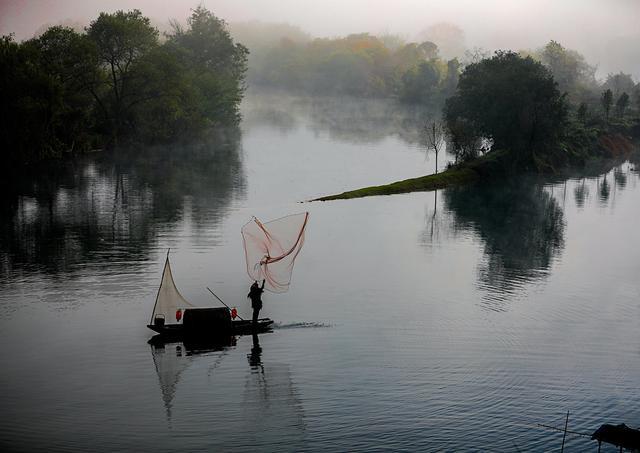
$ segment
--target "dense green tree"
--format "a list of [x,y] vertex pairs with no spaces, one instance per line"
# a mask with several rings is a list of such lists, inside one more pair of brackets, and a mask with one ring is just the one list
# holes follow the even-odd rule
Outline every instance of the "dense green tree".
[[614,98],[619,97],[623,92],[630,93],[634,91],[635,83],[631,75],[621,72],[617,74],[609,74],[602,88],[610,89],[612,91]]
[[308,42],[284,37],[268,51],[258,46],[258,56],[253,56],[249,82],[255,85],[301,91],[317,94],[349,95],[361,97],[384,97],[397,96],[408,102],[428,102],[441,101],[448,87],[456,84],[459,71],[457,61],[445,62],[438,58],[439,50],[434,42],[406,43],[401,40],[374,36],[367,33],[360,33],[332,39],[316,39]]
[[[401,92],[406,90],[405,82],[414,82],[413,78],[409,76],[403,80],[403,77],[409,72],[414,72],[419,64],[437,58],[438,50],[434,43],[424,42],[422,44],[412,43],[407,43],[397,49],[390,54],[388,64],[391,68],[390,75],[386,89],[389,94],[398,93],[402,99],[403,93]],[[408,100],[414,102],[412,98]]]
[[425,60],[429,60],[438,58],[439,51],[438,47],[435,43],[428,41],[424,41],[417,46],[418,51],[420,52],[420,56]]
[[457,58],[447,61],[447,67],[446,75],[442,83],[441,90],[445,96],[449,96],[454,93],[459,81],[460,69],[461,66]]
[[514,163],[520,166],[539,165],[541,160],[550,157],[563,136],[567,120],[567,105],[548,69],[529,57],[523,58],[512,52],[497,52],[493,57],[467,66],[461,76],[455,95],[447,100],[444,111],[446,123],[454,145],[468,153],[464,148],[472,145],[479,149],[478,141],[491,141],[495,148],[512,151]]
[[5,162],[11,164],[19,162],[33,162],[43,158],[59,155],[62,145],[55,137],[56,107],[61,101],[61,89],[42,68],[38,63],[38,55],[35,47],[22,45],[15,42],[12,36],[3,36],[0,40],[0,92],[3,98],[0,104],[0,151]]
[[613,104],[613,94],[611,90],[607,89],[602,93],[601,98],[601,103],[605,114],[605,118],[608,122],[611,108]]
[[214,124],[222,124],[239,120],[238,104],[241,100],[245,87],[244,80],[247,67],[248,49],[241,44],[234,43],[224,21],[218,18],[201,5],[193,11],[186,28],[175,24],[173,34],[169,36],[169,44],[180,50],[180,62],[188,69],[190,80],[196,92],[194,99],[198,100],[197,107],[203,116],[212,120]]
[[585,124],[587,119],[588,113],[588,108],[587,104],[583,102],[579,106],[576,113],[578,120],[583,124]]
[[169,141],[183,135],[194,136],[213,126],[235,123],[238,119],[238,107],[243,91],[246,66],[246,48],[233,43],[222,21],[200,6],[191,17],[188,29],[178,31],[164,43],[159,43],[158,32],[138,10],[103,13],[82,33],[60,26],[50,27],[38,37],[19,44],[10,36],[0,39],[0,89],[3,94],[3,102],[0,108],[3,120],[0,124],[0,148],[6,160],[18,163],[29,163],[95,147],[116,146],[124,140],[151,142]]
[[380,35],[379,34],[378,38],[386,48],[390,50],[391,52],[395,52],[406,44],[406,40],[399,35],[387,33],[384,34]]
[[91,23],[88,29],[88,36],[95,44],[100,65],[106,69],[107,75],[105,79],[108,89],[105,96],[101,101],[107,111],[108,121],[108,126],[115,144],[121,134],[126,133],[125,128],[130,129],[132,124],[131,111],[132,107],[148,99],[148,94],[141,90],[147,81],[146,75],[135,66],[138,61],[154,48],[158,46],[158,31],[150,25],[150,20],[142,15],[139,10],[125,11],[120,10],[112,14],[101,13],[97,19]]
[[588,64],[582,55],[573,50],[567,49],[557,42],[552,40],[541,50],[534,55],[550,70],[561,92],[566,92],[574,96],[582,96],[584,90],[588,90],[596,86],[595,75],[596,68]]
[[445,119],[451,153],[455,156],[455,163],[463,162],[475,159],[479,156],[483,138],[479,133],[476,124],[471,120],[465,117],[460,116],[456,117],[450,116]]
[[178,25],[174,27],[174,33],[170,36],[170,40],[189,52],[190,61],[201,67],[215,72],[220,75],[226,75],[242,79],[246,71],[246,62],[248,51],[246,47],[233,41],[224,20],[218,18],[212,13],[202,6],[198,6],[187,21],[188,25],[186,29]]
[[250,66],[248,76],[250,84],[269,87],[286,87],[291,91],[304,89],[304,81],[308,80],[309,65],[306,57],[304,53],[304,47],[284,37],[277,46],[267,50],[262,50],[263,54],[253,55],[254,66]]
[[59,105],[55,109],[57,117],[54,134],[69,150],[73,151],[85,149],[92,144],[91,130],[94,126],[96,115],[104,117],[106,112],[101,101],[101,88],[104,84],[105,77],[101,74],[95,44],[85,36],[68,27],[55,26],[48,29],[37,38],[26,43],[27,46],[33,46],[38,54],[38,62],[43,70],[51,77],[53,83],[59,87],[60,93]]
[[195,107],[200,101],[189,76],[181,62],[177,50],[167,45],[157,46],[138,60],[131,73],[132,78],[145,82],[138,86],[137,98],[128,103],[129,132],[139,140],[152,143],[169,141],[173,138],[191,134],[196,135],[207,127],[209,123],[206,116]]
[[319,93],[334,91],[340,93],[347,93],[357,96],[363,96],[367,95],[370,88],[369,83],[368,59],[364,55],[345,52],[336,52],[329,56],[324,63],[314,72],[313,77],[317,81],[314,85],[315,90]]
[[629,100],[629,95],[625,92],[623,92],[619,97],[617,101],[616,102],[616,113],[619,118],[623,118],[626,110],[629,105],[630,101]]
[[409,70],[421,62],[437,58],[438,54],[438,49],[435,44],[428,42],[424,42],[420,44],[414,43],[408,43],[396,49],[391,56],[392,62],[399,72],[403,73]]
[[411,102],[427,102],[434,94],[438,86],[440,79],[440,74],[438,68],[431,62],[422,62],[417,67],[413,68],[405,73],[402,78],[402,84],[401,99]]

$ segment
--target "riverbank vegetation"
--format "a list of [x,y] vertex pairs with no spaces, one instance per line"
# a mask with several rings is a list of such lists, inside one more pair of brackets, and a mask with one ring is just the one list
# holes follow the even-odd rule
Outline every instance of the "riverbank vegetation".
[[362,33],[332,38],[314,38],[296,26],[256,22],[228,25],[201,6],[195,9],[185,25],[175,21],[162,33],[138,10],[102,14],[83,29],[61,25],[46,28],[35,38],[18,43],[9,35],[0,39],[0,87],[4,95],[0,139],[5,161],[22,164],[126,144],[166,143],[181,137],[196,137],[216,127],[237,124],[246,81],[256,89],[275,89],[297,94],[348,96],[356,98],[389,98],[434,112],[445,106],[443,125],[447,154],[453,154],[457,163],[469,162],[497,149],[509,153],[513,169],[553,172],[564,165],[578,164],[595,155],[626,150],[631,136],[638,136],[640,109],[640,87],[628,73],[610,74],[603,82],[596,79],[596,69],[580,54],[552,40],[540,49],[498,53],[492,57],[480,47],[464,51],[463,31],[450,24],[438,24],[412,42],[395,35]]
[[326,201],[382,195],[388,195],[421,191],[428,191],[467,184],[476,181],[489,174],[500,171],[496,166],[501,164],[502,153],[493,153],[469,163],[452,166],[443,172],[377,186],[372,186],[345,192],[338,194],[320,197],[309,201]]
[[264,89],[278,89],[290,92],[317,95],[345,95],[357,97],[395,97],[409,103],[422,103],[441,104],[455,89],[461,65],[457,58],[447,59],[442,57],[436,44],[430,41],[408,42],[395,35],[376,36],[368,33],[361,33],[335,38],[314,38],[300,29],[287,24],[253,23],[232,24],[232,32],[239,41],[245,43],[251,51],[249,63],[248,80],[253,87]]
[[0,41],[0,90],[3,94],[0,145],[3,160],[10,164],[27,164],[50,158],[72,155],[92,149],[118,146],[123,143],[162,143],[184,136],[195,136],[218,126],[236,124],[239,120],[238,106],[243,94],[248,50],[243,45],[234,43],[224,22],[203,7],[196,7],[185,26],[175,24],[171,32],[162,36],[138,10],[102,13],[81,32],[62,26],[50,27],[38,37],[19,43],[10,36],[4,36]]
[[[448,152],[454,156],[455,162],[443,173],[360,189],[317,199],[321,201],[436,189],[458,185],[477,180],[514,176],[525,172],[544,173],[556,173],[572,166],[583,166],[594,159],[619,159],[629,155],[636,148],[640,133],[640,105],[631,106],[630,96],[622,89],[637,90],[631,78],[620,74],[609,77],[602,88],[606,88],[601,94],[593,87],[587,91],[583,82],[576,82],[571,92],[561,92],[550,67],[532,57],[510,52],[499,51],[493,56],[468,65],[462,73],[454,95],[447,99],[443,112],[444,127],[446,131]],[[640,92],[634,91],[635,103],[640,104]],[[614,95],[610,86],[617,87],[618,96]],[[426,125],[426,133],[433,129]]]
[[[619,87],[628,81],[626,88],[636,96],[640,96],[631,78],[620,74],[610,76],[601,88],[581,75],[580,65],[571,63],[575,73],[570,77],[567,72],[532,58],[511,52],[496,52],[495,56],[467,66],[462,74],[455,94],[446,101],[443,117],[448,131],[450,148],[458,162],[470,161],[494,149],[508,151],[509,165],[513,171],[555,172],[569,165],[584,165],[585,161],[594,157],[615,157],[631,150],[633,140],[640,137],[640,105],[631,109],[628,93]],[[561,91],[561,85],[555,80],[554,69],[564,75],[566,91]],[[552,47],[556,53],[561,46],[552,42],[545,49]],[[618,86],[616,96],[608,86]],[[611,114],[615,99],[615,115]]]
[[[429,141],[429,131],[444,128],[447,152],[460,164],[466,163],[500,149],[509,174],[526,171],[553,173],[569,165],[581,166],[591,158],[606,158],[630,151],[632,138],[640,136],[640,87],[628,73],[609,74],[604,82],[596,79],[596,68],[577,52],[551,40],[541,48],[516,52],[500,51],[493,56],[479,47],[465,51],[459,44],[457,53],[445,52],[448,58],[442,58],[440,46],[447,44],[432,33],[434,41],[408,42],[397,36],[362,33],[328,39],[314,39],[300,29],[284,24],[257,23],[234,25],[234,31],[246,41],[252,53],[248,79],[257,88],[274,88],[296,93],[345,96],[393,98],[405,103],[443,109],[443,123],[431,121],[423,127],[426,148],[435,151],[433,135]],[[428,178],[422,182],[430,187],[442,178]],[[415,184],[394,185],[393,191]],[[255,39],[259,35],[270,37],[265,40]]]

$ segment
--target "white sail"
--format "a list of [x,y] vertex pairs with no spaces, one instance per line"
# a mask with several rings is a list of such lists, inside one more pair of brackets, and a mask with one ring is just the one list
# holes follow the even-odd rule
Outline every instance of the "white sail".
[[178,309],[183,309],[195,306],[185,300],[179,292],[174,282],[168,257],[167,255],[161,283],[152,315],[151,322],[153,323],[157,316],[165,319],[165,323],[169,324],[177,321],[176,318],[176,313]]

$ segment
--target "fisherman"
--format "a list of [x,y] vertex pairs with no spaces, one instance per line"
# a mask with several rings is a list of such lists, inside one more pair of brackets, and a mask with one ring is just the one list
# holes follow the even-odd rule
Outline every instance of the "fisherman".
[[262,285],[263,286],[259,286],[257,280],[251,285],[250,290],[247,296],[251,301],[253,312],[252,323],[254,331],[257,326],[258,317],[259,313],[262,308],[262,303],[261,296],[264,290],[265,281],[263,278]]

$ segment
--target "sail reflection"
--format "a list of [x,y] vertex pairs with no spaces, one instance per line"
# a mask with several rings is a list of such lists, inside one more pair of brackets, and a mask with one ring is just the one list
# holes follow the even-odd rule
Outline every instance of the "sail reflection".
[[[192,429],[197,424],[203,424],[203,429],[210,433],[216,451],[263,451],[267,450],[286,451],[301,451],[304,446],[305,427],[303,407],[292,379],[290,365],[283,363],[264,361],[262,347],[258,336],[253,334],[250,345],[246,336],[239,344],[233,336],[228,341],[211,343],[165,340],[159,335],[149,341],[154,364],[159,382],[167,420],[171,426],[179,430],[184,425]],[[174,414],[174,403],[180,390],[180,380],[191,366],[188,391],[182,393],[182,410],[179,415]],[[249,348],[247,355],[248,367],[224,366],[227,362],[234,363],[240,346]],[[206,420],[226,420],[226,425],[207,424]]]
[[[171,422],[173,403],[181,374],[192,364],[193,355],[218,351],[223,351],[236,345],[236,341],[234,337],[230,337],[226,339],[219,339],[214,342],[187,342],[171,340],[166,340],[162,335],[156,335],[149,340],[152,356],[159,381],[166,413],[167,420]],[[214,364],[213,369],[220,362],[225,355],[221,355]]]

